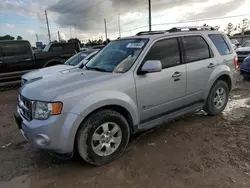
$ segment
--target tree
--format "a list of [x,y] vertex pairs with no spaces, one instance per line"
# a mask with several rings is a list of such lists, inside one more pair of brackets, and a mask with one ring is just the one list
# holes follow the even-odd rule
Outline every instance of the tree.
[[101,45],[103,44],[103,42],[100,38],[99,40],[88,40],[88,43],[87,41],[86,46],[90,46]]
[[59,43],[57,42],[59,41],[56,40],[52,41],[52,43]]
[[22,37],[21,36],[17,36],[17,40],[22,40]]
[[242,20],[242,23],[239,23],[235,28],[235,30],[237,30],[242,34],[240,35],[244,35],[247,30],[249,29],[250,25],[250,21],[246,18]]
[[77,43],[81,44],[80,40],[76,38],[72,38],[67,41],[69,42]]
[[233,24],[231,22],[229,23],[228,24],[224,30],[225,33],[229,36],[231,36],[233,33],[235,29]]
[[0,36],[0,40],[14,40],[15,38],[15,37],[8,35],[4,35],[6,36]]

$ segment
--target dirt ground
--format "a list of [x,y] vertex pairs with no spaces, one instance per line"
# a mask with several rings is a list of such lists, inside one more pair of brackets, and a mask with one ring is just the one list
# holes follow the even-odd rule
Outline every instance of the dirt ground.
[[40,187],[47,188],[58,187],[63,188],[67,187],[86,188],[94,187],[98,188],[107,187],[124,187],[173,188],[246,188],[250,188],[250,81],[243,81],[240,77],[236,89],[231,94],[229,103],[223,114],[215,117],[209,117],[202,111],[197,112],[170,123],[161,126],[155,129],[133,138],[127,150],[121,158],[107,165],[100,167],[93,167],[85,163],[78,158],[65,161],[52,158],[45,152],[34,149],[23,139],[14,121],[13,114],[15,106],[17,94],[17,90],[13,90],[0,92],[0,188],[16,187],[23,188],[35,188]]

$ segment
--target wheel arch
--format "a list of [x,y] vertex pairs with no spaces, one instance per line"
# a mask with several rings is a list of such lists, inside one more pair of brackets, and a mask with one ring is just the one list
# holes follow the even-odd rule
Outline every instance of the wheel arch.
[[231,91],[233,87],[233,77],[231,71],[226,69],[225,71],[217,72],[217,71],[212,73],[212,75],[211,75],[209,80],[208,81],[209,84],[208,85],[204,94],[204,99],[206,99],[210,91],[214,84],[215,83],[219,80],[223,80],[224,81],[228,84],[229,88],[229,91]]
[[53,65],[51,64],[56,65],[63,64],[64,62],[64,60],[59,58],[55,58],[57,59],[52,59],[45,63],[44,66],[44,67],[48,67],[50,64]]

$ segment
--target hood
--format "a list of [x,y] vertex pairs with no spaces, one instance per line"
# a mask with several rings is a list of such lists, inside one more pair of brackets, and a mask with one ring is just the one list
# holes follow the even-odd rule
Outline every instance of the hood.
[[236,51],[236,52],[241,51],[241,52],[250,51],[250,47],[239,47],[241,48],[237,48]]
[[120,74],[116,74],[103,72],[84,70],[80,71],[82,72],[70,72],[64,75],[65,76],[60,76],[56,75],[52,76],[32,82],[21,87],[20,92],[23,96],[31,100],[47,101],[51,101],[52,100],[57,96],[67,93],[71,92],[77,89],[86,87],[90,85],[96,84],[116,77]]
[[78,69],[80,68],[73,67],[68,65],[57,65],[55,66],[49,67],[36,70],[30,72],[22,76],[22,78],[28,81],[30,81],[34,79],[48,77],[46,76],[57,74],[64,73],[65,70]]

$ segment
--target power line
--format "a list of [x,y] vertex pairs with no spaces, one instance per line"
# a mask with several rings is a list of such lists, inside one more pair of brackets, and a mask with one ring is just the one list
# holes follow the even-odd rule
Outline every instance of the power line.
[[175,22],[162,23],[156,24],[151,25],[153,26],[166,25],[170,24],[174,24],[187,23],[193,22],[204,21],[216,20],[223,19],[232,18],[237,17],[250,16],[250,14],[243,14],[243,15],[227,16],[223,17],[211,18],[202,19],[192,20],[187,21]]

